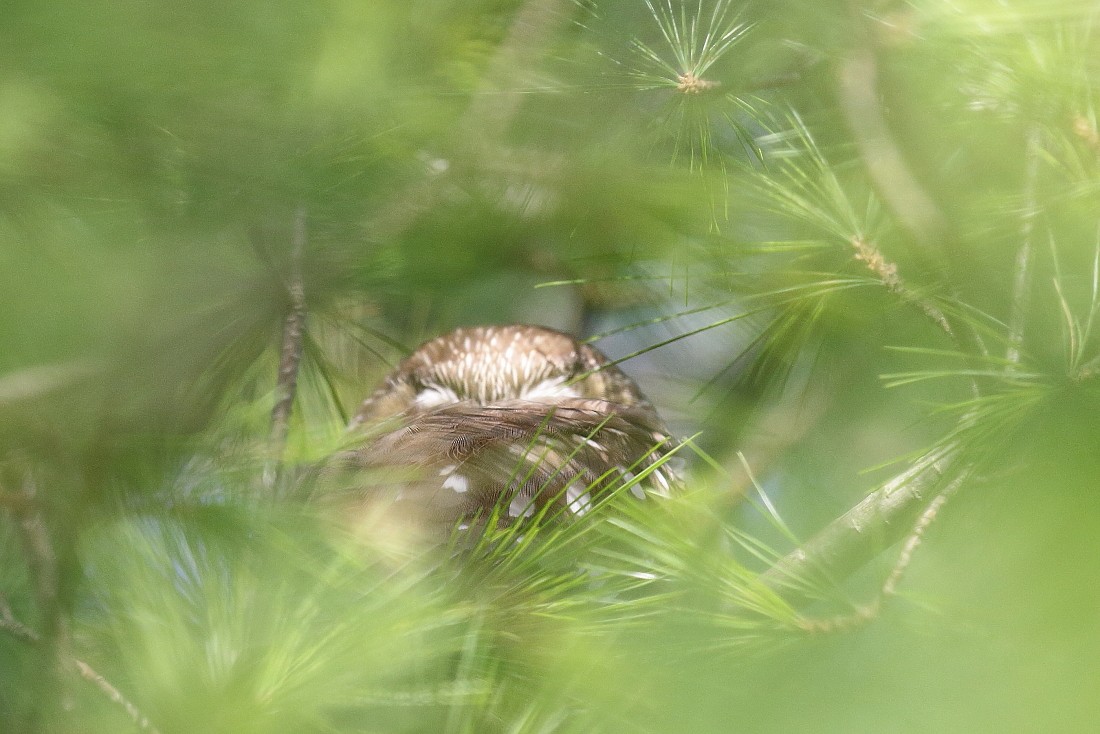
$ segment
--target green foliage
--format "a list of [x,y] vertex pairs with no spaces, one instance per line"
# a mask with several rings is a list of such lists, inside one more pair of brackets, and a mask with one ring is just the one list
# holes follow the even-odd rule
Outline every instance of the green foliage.
[[[1097,710],[1100,410],[1100,119],[1098,10],[1085,0],[739,3],[732,0],[541,0],[126,3],[7,2],[0,30],[0,732],[446,732],[1091,731]],[[388,368],[421,339],[460,323],[528,321],[597,335],[689,440],[677,453],[693,467],[687,491],[665,504],[630,502],[629,484],[578,522],[493,531],[475,545],[424,550],[402,538],[358,538],[301,497],[310,467],[342,445],[347,418]],[[285,446],[271,436],[283,324],[299,284],[305,297],[303,357]],[[893,551],[924,509],[828,525],[879,486],[879,496],[952,496],[930,526]],[[811,537],[830,526],[842,547],[815,545]]]

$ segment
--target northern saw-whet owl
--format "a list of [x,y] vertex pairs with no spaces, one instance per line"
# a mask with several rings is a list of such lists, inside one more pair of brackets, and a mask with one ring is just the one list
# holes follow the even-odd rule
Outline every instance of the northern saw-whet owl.
[[379,515],[405,522],[437,540],[455,531],[483,530],[487,524],[508,525],[533,519],[565,519],[583,516],[612,491],[641,500],[651,496],[667,496],[678,483],[677,473],[665,457],[674,447],[666,427],[634,382],[597,350],[556,330],[524,325],[460,328],[422,344],[366,399],[348,427],[364,436],[363,445],[341,453],[338,462],[343,470],[374,479],[350,487],[351,515]]

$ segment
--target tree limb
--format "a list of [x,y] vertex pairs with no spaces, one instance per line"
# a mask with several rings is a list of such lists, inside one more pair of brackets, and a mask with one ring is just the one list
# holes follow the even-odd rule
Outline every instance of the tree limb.
[[531,68],[531,60],[541,55],[547,41],[568,18],[566,0],[527,0],[521,6],[513,18],[506,35],[489,65],[487,72],[475,93],[472,103],[463,115],[462,130],[471,141],[481,141],[496,137],[503,133],[519,109],[523,95],[522,79],[517,79],[517,71]]

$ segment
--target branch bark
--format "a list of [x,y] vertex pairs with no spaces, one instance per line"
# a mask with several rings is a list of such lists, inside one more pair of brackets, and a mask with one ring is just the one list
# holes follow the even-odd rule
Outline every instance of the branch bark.
[[25,642],[36,643],[40,642],[40,636],[33,629],[26,625],[16,618],[6,597],[3,593],[0,593],[0,628],[5,630],[17,638]]

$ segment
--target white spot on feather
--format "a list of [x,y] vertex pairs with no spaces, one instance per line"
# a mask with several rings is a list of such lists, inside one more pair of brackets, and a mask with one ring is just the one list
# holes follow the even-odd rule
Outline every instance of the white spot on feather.
[[661,496],[667,497],[671,496],[671,487],[668,480],[664,475],[660,468],[652,472],[653,479],[661,486],[662,491],[660,492]]
[[443,488],[450,489],[457,493],[464,493],[468,491],[468,481],[466,477],[460,474],[451,474],[443,483]]
[[567,506],[570,511],[579,516],[584,514],[591,509],[591,498],[585,487],[575,482],[571,482],[566,488],[566,496]]
[[529,517],[534,513],[535,509],[534,503],[520,493],[517,493],[510,502],[508,510],[510,516],[515,517]]
[[670,476],[675,477],[681,477],[686,473],[687,467],[687,463],[683,456],[677,455],[673,455],[666,461],[664,466]]
[[619,467],[620,474],[624,485],[629,484],[628,488],[631,494],[637,498],[643,500],[647,498],[646,492],[637,481],[637,477],[633,472]]

